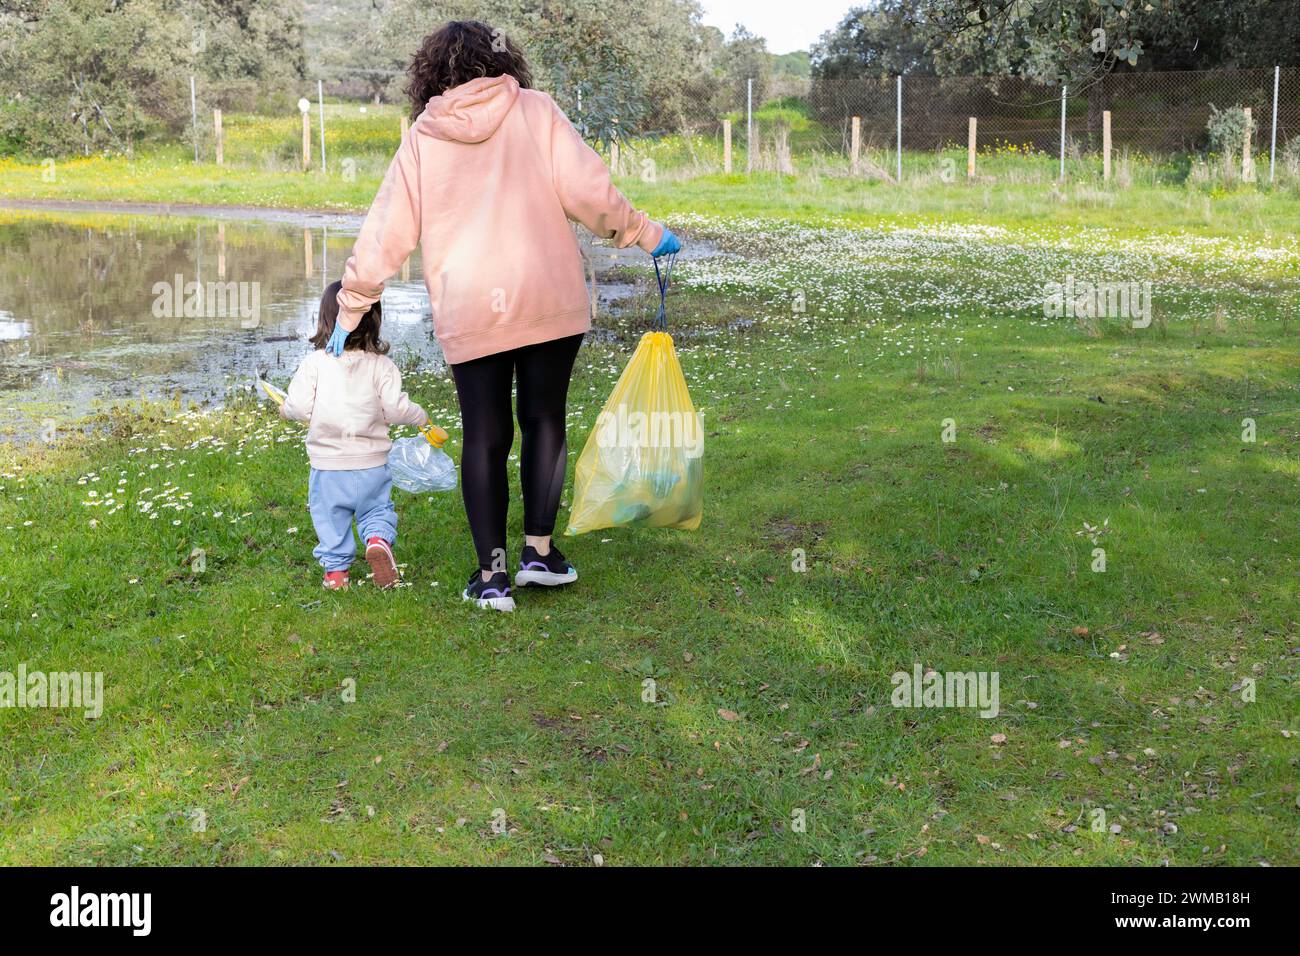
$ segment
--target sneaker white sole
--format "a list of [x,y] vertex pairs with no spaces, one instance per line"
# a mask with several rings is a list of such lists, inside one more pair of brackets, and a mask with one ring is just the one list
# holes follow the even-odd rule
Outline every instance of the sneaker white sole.
[[515,603],[513,597],[509,596],[500,598],[480,599],[476,599],[466,590],[462,592],[462,600],[474,600],[480,609],[491,609],[503,612],[513,612],[515,609]]
[[529,585],[556,586],[572,583],[578,579],[578,573],[574,570],[565,574],[529,569],[517,571],[514,581],[516,587],[524,587]]

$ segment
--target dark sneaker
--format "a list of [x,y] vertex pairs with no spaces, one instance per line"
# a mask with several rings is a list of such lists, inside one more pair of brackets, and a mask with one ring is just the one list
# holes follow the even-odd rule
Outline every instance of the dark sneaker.
[[533,547],[525,545],[521,555],[520,568],[515,577],[515,586],[522,587],[532,585],[557,586],[575,582],[578,577],[576,570],[553,543],[549,551],[545,556],[539,555]]
[[511,593],[508,575],[504,572],[497,572],[487,581],[483,581],[480,573],[477,568],[473,573],[462,595],[463,600],[474,600],[479,608],[488,608],[509,613],[515,609],[515,603]]

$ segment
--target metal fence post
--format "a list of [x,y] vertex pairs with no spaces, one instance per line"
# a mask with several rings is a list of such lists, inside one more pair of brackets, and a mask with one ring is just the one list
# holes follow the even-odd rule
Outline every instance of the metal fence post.
[[902,74],[897,76],[896,97],[896,180],[901,186],[902,178],[901,172],[902,164]]
[[1270,183],[1274,183],[1275,169],[1275,159],[1277,134],[1278,101],[1280,66],[1275,66],[1274,77],[1273,97],[1271,131],[1270,164]]
[[729,174],[732,172],[732,138],[731,123],[730,119],[723,119],[723,128],[724,173]]
[[1062,182],[1064,180],[1065,166],[1066,111],[1067,95],[1068,88],[1064,83],[1062,87],[1061,110],[1060,133],[1060,167],[1059,177]]
[[753,125],[752,110],[753,78],[747,79],[747,137],[746,141],[747,161],[747,172],[752,174],[753,168]]

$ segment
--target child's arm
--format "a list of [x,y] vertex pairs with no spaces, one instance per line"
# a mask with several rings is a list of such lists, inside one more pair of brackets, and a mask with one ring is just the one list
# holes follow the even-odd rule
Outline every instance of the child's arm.
[[288,387],[286,401],[279,407],[283,418],[302,422],[309,422],[313,411],[317,384],[317,370],[316,363],[306,359],[299,367]]
[[385,423],[391,425],[410,425],[423,426],[429,422],[429,417],[423,408],[412,401],[402,389],[400,372],[392,361],[384,361],[378,370],[377,392]]

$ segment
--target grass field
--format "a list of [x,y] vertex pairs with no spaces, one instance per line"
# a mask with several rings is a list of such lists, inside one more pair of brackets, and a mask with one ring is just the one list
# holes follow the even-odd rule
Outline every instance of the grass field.
[[[560,541],[583,575],[567,593],[522,594],[515,615],[470,613],[458,598],[471,562],[468,529],[457,496],[399,497],[406,588],[323,594],[312,558],[301,432],[252,400],[209,411],[160,407],[104,418],[94,441],[61,435],[48,449],[0,448],[0,649],[9,667],[104,672],[104,715],[92,722],[66,711],[0,709],[0,863],[548,863],[1297,864],[1297,821],[1300,496],[1297,197],[1248,189],[1219,196],[1174,187],[1107,191],[1026,183],[904,191],[823,178],[736,180],[708,177],[685,183],[625,181],[638,203],[730,255],[678,266],[671,313],[684,368],[706,423],[706,515],[699,533],[618,529]],[[1153,323],[1043,317],[1042,286],[1069,276],[1153,283]],[[892,674],[915,667],[999,674],[1001,713],[891,707]],[[579,449],[641,328],[631,319],[582,351],[571,395],[571,448]],[[170,198],[363,207],[374,182],[284,190],[285,173],[235,175],[221,192],[193,179]],[[407,386],[458,439],[456,400],[448,379],[415,371]],[[140,167],[118,198],[147,198],[181,181]],[[93,193],[71,170],[53,186]]]

